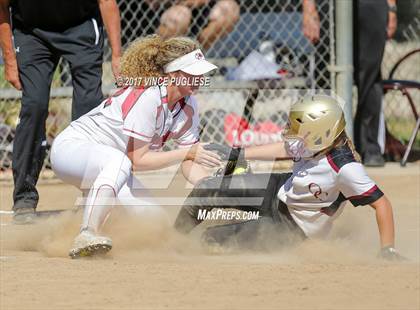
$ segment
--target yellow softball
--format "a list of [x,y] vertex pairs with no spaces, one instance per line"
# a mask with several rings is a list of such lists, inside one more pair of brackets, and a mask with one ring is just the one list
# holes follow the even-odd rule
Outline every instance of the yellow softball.
[[247,169],[246,171],[246,168],[242,167],[237,167],[239,168],[235,168],[234,172],[232,173],[236,175],[237,174],[241,174],[246,173]]

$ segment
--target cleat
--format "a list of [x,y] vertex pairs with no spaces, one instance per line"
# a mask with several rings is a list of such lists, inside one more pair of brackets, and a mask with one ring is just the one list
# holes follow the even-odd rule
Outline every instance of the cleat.
[[70,250],[69,255],[72,259],[76,258],[93,256],[94,255],[103,255],[112,249],[112,241],[109,237],[98,236],[93,233],[89,231],[85,230],[80,233],[75,239],[72,250]]
[[27,208],[20,208],[15,210],[14,212],[13,219],[13,223],[17,225],[33,224],[36,221],[37,215],[35,211],[35,208],[29,207],[31,208],[25,207]]

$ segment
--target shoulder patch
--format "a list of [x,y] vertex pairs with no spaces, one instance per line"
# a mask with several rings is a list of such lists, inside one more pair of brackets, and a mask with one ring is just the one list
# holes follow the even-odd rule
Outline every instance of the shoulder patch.
[[345,165],[352,162],[356,162],[356,160],[350,148],[346,145],[340,147],[332,149],[326,156],[329,163],[333,170],[338,173],[341,168]]

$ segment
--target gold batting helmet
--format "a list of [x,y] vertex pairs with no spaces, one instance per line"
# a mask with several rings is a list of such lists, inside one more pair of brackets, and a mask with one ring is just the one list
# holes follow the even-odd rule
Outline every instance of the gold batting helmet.
[[335,140],[343,131],[346,125],[343,111],[336,99],[330,96],[324,95],[308,95],[293,105],[291,107],[288,118],[288,124],[283,133],[284,139],[299,139],[303,141],[307,149],[313,152],[318,152],[323,150],[332,145]]

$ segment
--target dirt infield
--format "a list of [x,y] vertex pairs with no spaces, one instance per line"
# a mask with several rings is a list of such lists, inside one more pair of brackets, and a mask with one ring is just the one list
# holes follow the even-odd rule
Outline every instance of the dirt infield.
[[[331,241],[308,241],[298,247],[281,252],[261,253],[234,253],[216,254],[201,246],[197,234],[190,238],[179,236],[158,218],[145,219],[127,218],[117,209],[105,228],[114,241],[114,249],[104,258],[72,260],[67,257],[68,250],[80,224],[80,214],[69,211],[44,219],[33,225],[17,226],[10,224],[11,215],[2,212],[0,233],[0,309],[235,309],[420,309],[420,164],[412,164],[405,168],[390,164],[384,169],[368,170],[371,176],[388,196],[393,204],[395,213],[397,248],[410,260],[403,263],[387,263],[377,260],[378,240],[373,209],[366,207],[353,208],[349,204],[335,227]],[[40,185],[40,211],[61,209],[71,210],[79,192],[70,186],[57,183]],[[1,183],[1,211],[10,211],[12,187],[9,183]],[[171,196],[175,193],[182,198],[188,193],[180,177],[165,195]],[[168,207],[172,220],[178,208]]]

